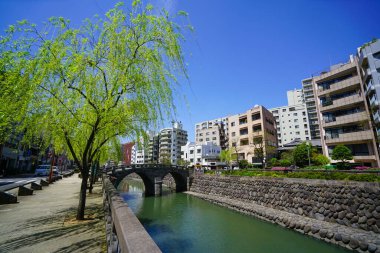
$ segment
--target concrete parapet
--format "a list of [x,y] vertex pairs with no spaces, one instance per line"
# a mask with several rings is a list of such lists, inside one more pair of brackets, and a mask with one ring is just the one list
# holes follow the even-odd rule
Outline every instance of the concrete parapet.
[[17,203],[17,196],[14,195],[10,193],[6,192],[0,192],[0,204],[8,204]]
[[24,196],[33,195],[33,189],[30,189],[24,186],[19,186],[18,195],[20,196]]
[[132,211],[120,196],[113,185],[107,177],[103,175],[103,184],[104,200],[106,224],[107,231],[113,234],[107,234],[107,242],[108,252],[115,252],[112,250],[118,249],[118,252],[125,252],[143,253],[147,252],[152,253],[159,253],[161,251],[153,240],[146,231]]

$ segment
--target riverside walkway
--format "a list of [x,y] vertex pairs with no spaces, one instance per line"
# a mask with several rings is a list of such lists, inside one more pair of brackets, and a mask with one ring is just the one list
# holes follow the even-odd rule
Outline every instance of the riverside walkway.
[[100,183],[96,183],[92,194],[88,194],[85,214],[87,219],[83,221],[75,221],[76,210],[79,199],[79,193],[81,180],[76,173],[72,176],[43,187],[43,190],[37,191],[31,196],[20,196],[18,200],[19,204],[12,204],[0,205],[0,252],[24,253],[64,253],[79,252],[83,253],[88,252],[93,253],[105,252],[105,224],[103,215],[102,200],[102,192]]

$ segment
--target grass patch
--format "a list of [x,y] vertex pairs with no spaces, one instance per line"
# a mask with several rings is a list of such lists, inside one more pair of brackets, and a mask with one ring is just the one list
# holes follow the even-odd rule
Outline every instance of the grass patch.
[[[380,176],[372,174],[358,174],[338,172],[307,172],[286,172],[288,173],[281,172],[265,171],[243,170],[238,170],[234,171],[223,171],[221,175],[238,176],[265,177],[282,178],[297,178],[312,179],[335,180],[355,181],[368,182],[380,182]],[[209,171],[205,174],[215,174],[215,171]]]

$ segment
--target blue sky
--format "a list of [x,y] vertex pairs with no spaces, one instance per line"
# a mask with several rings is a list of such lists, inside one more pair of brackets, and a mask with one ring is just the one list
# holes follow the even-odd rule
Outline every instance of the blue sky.
[[[220,0],[153,0],[154,5],[167,8],[173,13],[179,10],[183,10],[189,13],[189,20],[195,29],[195,33],[187,33],[184,50],[190,78],[188,82],[183,82],[176,100],[178,112],[177,119],[183,122],[185,128],[189,133],[189,140],[194,141],[194,125],[198,122],[243,112],[257,104],[270,108],[287,104],[285,91],[301,87],[301,80],[315,74],[333,64],[347,61],[350,54],[354,54],[358,47],[376,37],[380,37],[380,28],[378,20],[380,7],[380,1],[376,0],[297,0],[279,1],[269,0],[263,1],[241,0],[234,1]],[[27,19],[34,23],[39,24],[52,16],[62,16],[70,19],[73,24],[79,24],[84,18],[104,13],[119,1],[109,0],[0,0],[0,31],[19,20]],[[187,103],[181,97],[186,96]]]

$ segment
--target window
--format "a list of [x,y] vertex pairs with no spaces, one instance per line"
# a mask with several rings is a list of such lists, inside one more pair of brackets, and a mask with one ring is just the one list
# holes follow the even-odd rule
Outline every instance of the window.
[[307,130],[305,130],[305,134],[308,135],[309,133],[309,131]]
[[239,125],[246,124],[247,122],[247,117],[246,116],[239,119]]
[[193,163],[194,161],[193,157],[192,159],[191,157],[190,162]]
[[201,162],[201,158],[197,158],[197,162]]
[[301,115],[306,116],[306,113],[304,112],[301,113],[303,114]]
[[286,112],[286,109],[282,109],[282,112]]
[[254,113],[256,114],[252,114],[251,117],[252,121],[259,120],[261,117],[260,113]]
[[294,133],[297,135],[300,135],[300,132],[298,131]]
[[231,122],[231,126],[235,126],[235,122]]
[[240,129],[240,135],[247,135],[248,133],[248,128],[244,128]]
[[231,133],[232,137],[235,137],[236,133],[234,132]]
[[194,152],[194,150],[190,150],[190,154],[193,154]]
[[299,127],[299,125],[295,125],[295,128],[298,129]]
[[201,142],[204,140],[202,138],[198,140]]
[[289,108],[289,111],[295,111],[295,109],[296,108],[293,107]]
[[211,139],[207,138],[206,137],[206,141],[209,141]]
[[294,122],[298,122],[298,119],[294,119]]
[[197,152],[198,154],[201,153],[201,149],[197,149]]
[[216,137],[213,137],[212,140],[216,140]]
[[243,146],[248,145],[248,139],[243,139],[240,141],[240,145]]
[[303,122],[307,122],[306,118],[303,118]]
[[207,132],[206,135],[207,136],[211,133]]
[[309,140],[309,137],[306,137],[306,140]]
[[297,113],[293,113],[293,116],[297,116],[298,114]]
[[203,136],[203,133],[200,133],[199,136]]

